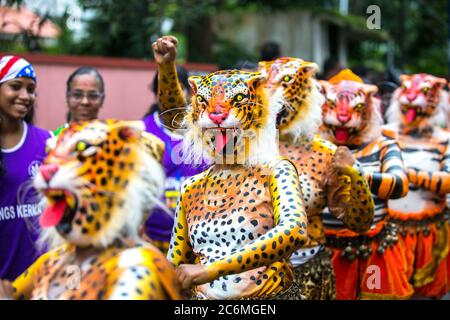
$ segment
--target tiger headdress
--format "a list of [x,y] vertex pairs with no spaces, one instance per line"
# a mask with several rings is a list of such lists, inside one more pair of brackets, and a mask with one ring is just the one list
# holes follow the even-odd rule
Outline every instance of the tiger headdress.
[[360,145],[373,140],[380,136],[380,128],[382,124],[382,119],[380,111],[381,101],[375,95],[379,89],[373,85],[364,84],[361,80],[357,81],[340,80],[336,77],[328,82],[321,81],[326,99],[322,108],[323,118],[322,132],[324,136],[338,145]]
[[49,152],[34,181],[35,188],[44,194],[45,209],[40,219],[41,225],[49,228],[68,241],[77,245],[106,247],[120,236],[137,238],[136,231],[141,222],[143,212],[147,211],[156,203],[163,186],[164,174],[160,163],[164,146],[159,139],[141,131],[140,123],[113,121],[96,121],[72,125],[66,132],[48,143]]
[[[257,73],[233,70],[229,71],[219,71],[203,77],[196,76],[188,78],[193,91],[192,100],[185,119],[185,124],[188,130],[184,140],[185,153],[193,161],[199,161],[203,158],[212,156],[215,162],[219,161],[249,165],[261,163],[268,163],[276,161],[278,156],[278,147],[276,138],[276,126],[270,115],[278,111],[280,106],[273,102],[277,99],[270,100],[264,84],[266,79],[262,73]],[[268,104],[273,104],[269,109]]]
[[[174,270],[162,254],[152,246],[139,240],[138,230],[143,220],[143,214],[156,204],[163,189],[164,172],[160,163],[165,145],[157,138],[144,132],[142,123],[110,120],[103,121],[96,120],[91,122],[73,123],[66,131],[48,142],[48,154],[34,180],[34,187],[44,195],[43,204],[45,209],[40,217],[40,225],[45,228],[42,239],[49,242],[51,247],[57,246],[42,256],[14,282],[17,297],[29,299],[162,299],[179,297],[177,281]],[[79,273],[76,289],[70,288],[71,276]],[[89,252],[86,257],[79,252]]]
[[394,92],[391,102],[386,114],[387,121],[391,123],[398,122],[405,127],[419,129],[429,125],[434,125],[442,122],[443,118],[445,123],[444,113],[448,110],[447,106],[448,102],[447,94],[443,89],[447,83],[446,79],[441,78],[426,74],[415,74],[411,75],[403,75],[400,77],[401,81],[401,87]]
[[271,61],[263,61],[259,62],[258,70],[267,74],[269,79],[266,87],[274,94],[278,94],[278,98],[282,98],[282,107],[277,116],[277,125],[281,135],[291,136],[295,140],[304,136],[311,136],[316,134],[321,123],[321,107],[323,103],[323,97],[320,92],[320,86],[314,78],[314,74],[318,71],[318,66],[314,63],[305,61],[298,58],[284,57]]

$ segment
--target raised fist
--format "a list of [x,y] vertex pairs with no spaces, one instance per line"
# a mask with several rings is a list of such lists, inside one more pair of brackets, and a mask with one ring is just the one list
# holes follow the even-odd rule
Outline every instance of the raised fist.
[[177,38],[173,36],[163,36],[152,43],[152,49],[155,60],[157,64],[166,64],[170,63],[175,62],[176,58],[178,42]]
[[345,171],[348,167],[352,167],[354,165],[355,161],[355,160],[350,150],[345,146],[339,146],[336,151],[333,157],[332,162],[332,166],[339,171]]

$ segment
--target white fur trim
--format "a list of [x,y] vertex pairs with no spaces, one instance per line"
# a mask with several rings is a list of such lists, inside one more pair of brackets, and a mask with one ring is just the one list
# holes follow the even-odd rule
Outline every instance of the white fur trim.
[[312,138],[318,131],[322,123],[322,106],[325,101],[325,97],[320,92],[318,88],[320,86],[317,80],[311,78],[312,84],[311,88],[312,88],[307,100],[304,102],[309,106],[306,110],[306,114],[302,118],[302,119],[291,124],[282,134],[287,134],[291,136],[295,141],[301,138],[307,137]]

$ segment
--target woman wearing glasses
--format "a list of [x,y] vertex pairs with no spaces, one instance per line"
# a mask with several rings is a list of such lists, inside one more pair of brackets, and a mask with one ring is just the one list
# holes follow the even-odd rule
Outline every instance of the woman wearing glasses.
[[97,119],[99,111],[103,104],[105,96],[104,89],[104,81],[98,70],[92,67],[83,66],[74,71],[69,77],[67,81],[67,86],[66,99],[69,110],[68,115],[68,122],[55,131],[55,135],[57,135],[67,128],[70,122],[90,120]]

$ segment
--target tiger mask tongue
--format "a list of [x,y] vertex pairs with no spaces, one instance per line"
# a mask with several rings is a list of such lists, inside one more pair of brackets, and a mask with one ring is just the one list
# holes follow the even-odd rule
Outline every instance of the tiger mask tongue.
[[415,121],[417,116],[417,112],[416,109],[412,108],[409,108],[407,112],[405,117],[406,121],[408,124],[413,122]]
[[235,146],[234,146],[236,133],[234,129],[219,129],[214,131],[215,145],[215,150],[216,154],[226,154],[227,152],[232,154],[234,152]]
[[68,206],[65,200],[60,200],[48,205],[48,206],[41,215],[39,221],[41,226],[44,227],[51,227],[55,226],[59,224],[63,217],[64,213]]
[[217,130],[215,134],[215,146],[216,152],[221,153],[222,153],[228,141],[229,137],[226,130]]
[[48,200],[48,204],[47,206],[39,218],[39,222],[42,227],[49,227],[58,226],[62,222],[71,221],[76,212],[77,206],[77,201],[75,196],[68,191],[54,190],[46,190],[45,194]]
[[349,135],[348,129],[346,128],[337,128],[335,131],[335,136],[338,143],[344,144],[348,141]]

